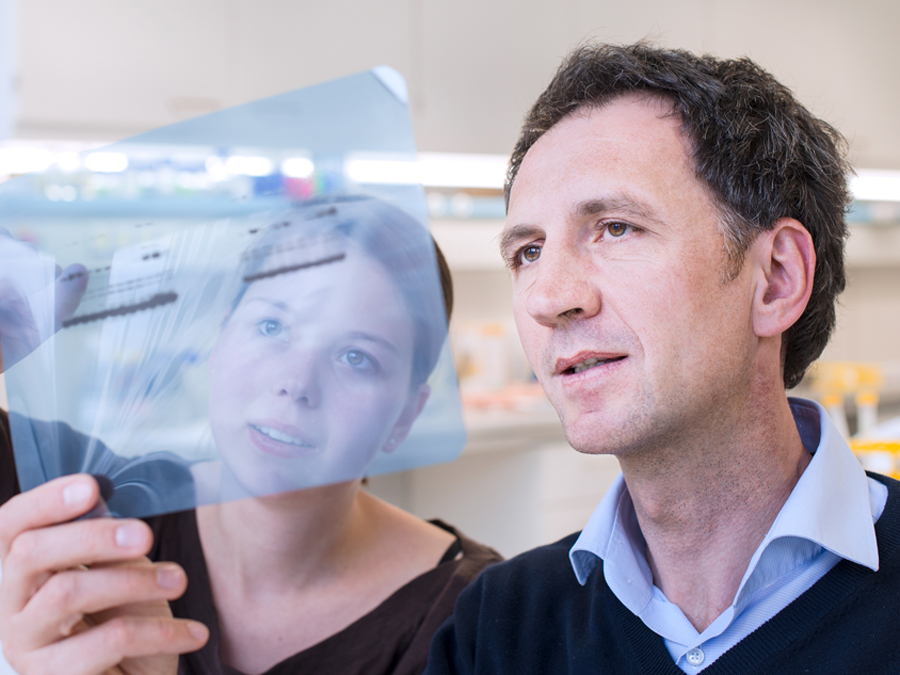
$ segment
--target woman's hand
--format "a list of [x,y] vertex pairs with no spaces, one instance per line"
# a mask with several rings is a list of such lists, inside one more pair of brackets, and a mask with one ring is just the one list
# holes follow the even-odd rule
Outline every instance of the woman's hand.
[[151,563],[145,556],[153,543],[150,528],[142,521],[101,518],[73,521],[97,504],[99,489],[95,479],[84,474],[59,478],[20,495],[0,507],[0,557],[3,573],[0,585],[0,638],[7,661],[22,675],[98,675],[102,674],[153,675],[174,674],[177,670],[177,655],[202,648],[208,638],[207,628],[198,622],[173,618],[167,602],[182,595],[188,583],[183,569],[172,563]]

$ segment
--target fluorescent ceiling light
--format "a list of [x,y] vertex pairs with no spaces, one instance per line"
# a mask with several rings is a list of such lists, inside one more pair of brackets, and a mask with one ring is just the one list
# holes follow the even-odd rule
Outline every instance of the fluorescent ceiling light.
[[227,180],[230,176],[229,172],[226,170],[225,163],[219,156],[211,156],[206,160],[205,165],[206,170],[213,180],[222,181]]
[[420,183],[419,170],[415,161],[400,159],[380,159],[358,158],[349,160],[346,164],[345,171],[349,178],[355,182],[366,184],[413,184]]
[[22,174],[37,171],[43,171],[53,162],[54,156],[49,150],[30,147],[7,147],[0,149],[0,174]]
[[72,185],[62,186],[54,184],[50,184],[45,189],[45,196],[52,201],[74,201],[78,195],[77,189]]
[[421,181],[426,187],[473,188],[502,189],[505,181],[508,157],[500,155],[434,153],[419,153],[417,162],[420,171]]
[[82,162],[77,152],[72,152],[70,151],[58,153],[55,158],[55,162],[60,169],[65,172],[73,172],[79,170],[82,166]]
[[306,178],[313,174],[314,168],[314,164],[310,159],[302,157],[292,157],[283,161],[281,165],[281,173],[290,178]]
[[128,158],[124,153],[110,152],[95,152],[87,155],[84,159],[84,167],[90,171],[97,173],[117,173],[124,172],[128,166]]
[[274,169],[273,162],[267,158],[259,156],[244,156],[236,155],[228,158],[225,163],[225,168],[231,175],[243,175],[255,177],[261,177],[271,175]]
[[420,153],[416,160],[372,157],[351,158],[346,164],[346,173],[354,182],[374,184],[411,184],[420,183],[427,187],[503,189],[508,158],[501,155],[488,155],[437,153]]
[[[508,158],[504,155],[440,153],[420,153],[416,157],[363,155],[349,158],[345,166],[346,175],[355,182],[366,184],[421,184],[427,187],[457,189],[476,188],[502,190],[505,181]],[[102,151],[79,154],[93,145],[85,142],[33,141],[6,141],[0,144],[0,175],[14,175],[45,170],[54,164],[62,171],[73,172],[81,168],[100,173],[118,173],[129,169],[129,157],[123,153]],[[241,175],[260,177],[272,175],[278,169],[288,178],[308,178],[316,169],[310,157],[289,157],[278,163],[267,157],[247,155],[226,157],[207,157],[205,167],[212,180],[227,180],[230,176]],[[858,169],[850,179],[850,186],[854,200],[868,202],[900,202],[900,171],[868,169]],[[202,154],[191,154],[192,162],[201,162]]]
[[851,176],[850,181],[851,191],[855,200],[860,201],[891,202],[900,201],[900,171],[868,169],[856,169],[856,176]]

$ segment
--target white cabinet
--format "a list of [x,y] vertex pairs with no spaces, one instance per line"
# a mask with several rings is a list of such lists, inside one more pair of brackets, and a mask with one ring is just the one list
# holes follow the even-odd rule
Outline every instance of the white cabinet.
[[466,412],[469,440],[463,454],[456,462],[370,479],[369,490],[423,518],[439,518],[455,526],[469,536],[493,547],[508,557],[542,544],[548,543],[581,529],[619,471],[617,459],[609,456],[594,456],[578,453],[565,442],[555,411],[549,408],[540,413],[488,412]]
[[16,7],[16,0],[0,0],[0,140],[10,137],[14,128],[14,124],[16,109],[16,52],[15,47],[17,38],[15,29]]

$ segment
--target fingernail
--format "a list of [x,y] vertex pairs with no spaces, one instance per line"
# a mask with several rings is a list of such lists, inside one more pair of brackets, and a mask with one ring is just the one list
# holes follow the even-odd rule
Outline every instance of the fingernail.
[[204,641],[208,639],[208,629],[204,624],[196,622],[189,622],[187,626],[192,637],[196,640],[202,640]]
[[92,495],[92,487],[86,482],[82,480],[71,484],[65,487],[63,491],[63,498],[66,505],[71,506],[80,506],[86,504]]
[[157,582],[160,587],[170,589],[178,588],[182,582],[182,572],[180,568],[173,566],[163,566],[157,568]]
[[133,522],[124,524],[117,528],[115,535],[116,544],[121,547],[128,548],[136,547],[142,545],[145,539],[145,534],[143,526],[138,523]]

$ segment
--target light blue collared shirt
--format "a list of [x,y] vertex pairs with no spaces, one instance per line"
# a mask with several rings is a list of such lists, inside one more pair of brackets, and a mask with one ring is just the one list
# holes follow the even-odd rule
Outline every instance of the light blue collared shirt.
[[645,544],[626,485],[621,474],[604,497],[569,553],[577,579],[583,586],[601,558],[606,583],[623,605],[662,638],[676,665],[687,674],[698,673],[806,591],[844,557],[876,571],[879,564],[874,524],[884,509],[888,491],[884,485],[867,476],[820,404],[801,399],[788,399],[802,442],[814,455],[751,560],[731,606],[700,633],[654,583],[645,555]]

